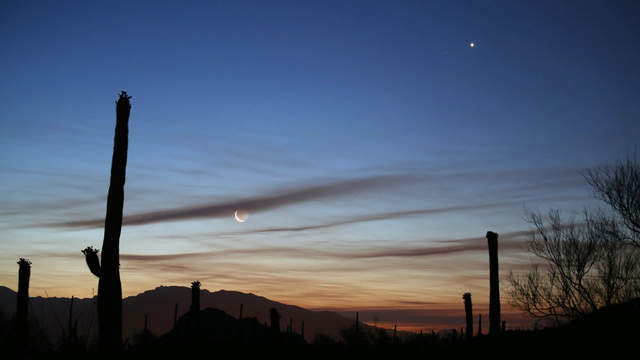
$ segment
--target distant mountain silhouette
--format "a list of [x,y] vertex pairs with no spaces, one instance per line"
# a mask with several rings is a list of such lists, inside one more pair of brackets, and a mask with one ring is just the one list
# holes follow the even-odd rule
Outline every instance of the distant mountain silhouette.
[[[262,324],[269,321],[269,310],[274,307],[281,315],[281,326],[284,331],[292,318],[294,331],[299,334],[302,320],[305,324],[305,340],[310,341],[318,334],[324,334],[337,338],[341,329],[352,325],[353,321],[334,312],[326,311],[312,311],[296,306],[279,303],[257,295],[223,290],[212,292],[201,290],[201,306],[203,310],[210,307],[221,310],[235,318],[239,317],[240,305],[243,304],[243,318],[255,317]],[[178,303],[178,316],[181,317],[189,308],[191,301],[191,289],[187,287],[171,286],[161,286],[154,289],[123,299],[123,337],[129,338],[143,330],[145,314],[148,316],[148,329],[156,335],[162,335],[173,328],[175,303]],[[30,314],[37,319],[39,324],[51,337],[52,341],[61,338],[66,328],[70,298],[54,298],[32,297],[30,301]],[[95,339],[97,332],[97,319],[95,298],[74,299],[73,318],[78,320],[78,335],[90,341]],[[16,292],[4,286],[0,286],[0,310],[8,319],[15,312],[16,300]]]

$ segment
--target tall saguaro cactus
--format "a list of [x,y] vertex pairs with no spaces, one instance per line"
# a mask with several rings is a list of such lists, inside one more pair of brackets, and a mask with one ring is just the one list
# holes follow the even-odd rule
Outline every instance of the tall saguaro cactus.
[[26,345],[26,343],[28,332],[28,311],[29,293],[28,295],[30,277],[31,263],[28,259],[20,258],[17,264],[19,265],[18,284],[18,289],[16,309],[16,321],[19,339],[23,344],[21,345]]
[[471,294],[467,292],[467,293],[463,294],[464,303],[465,307],[466,323],[466,339],[468,340],[472,338],[473,332],[473,316],[472,307]]
[[488,231],[486,235],[489,250],[490,272],[490,297],[489,320],[489,335],[496,335],[500,333],[500,302],[499,283],[498,260],[498,246],[497,242],[498,238],[498,234],[494,232]]
[[121,348],[122,340],[122,294],[119,270],[119,243],[122,225],[128,142],[128,123],[131,109],[130,98],[125,91],[122,91],[116,103],[116,122],[111,170],[110,184],[108,194],[101,262],[98,262],[97,254],[98,250],[88,247],[83,250],[88,265],[92,273],[99,278],[98,293],[98,314],[100,346],[103,351],[117,351]]
[[192,290],[192,297],[191,312],[195,314],[199,313],[200,309],[200,289],[201,283],[198,281],[194,281],[191,288]]

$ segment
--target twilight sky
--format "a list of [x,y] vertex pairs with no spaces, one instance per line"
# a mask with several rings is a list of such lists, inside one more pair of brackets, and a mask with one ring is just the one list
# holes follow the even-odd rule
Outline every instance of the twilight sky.
[[[31,295],[90,297],[98,282],[87,269],[80,250],[88,245],[101,246],[114,131],[116,94],[125,89],[132,97],[124,223],[121,239],[121,274],[125,296],[161,285],[185,285],[199,279],[208,290],[224,289],[255,293],[271,299],[314,309],[369,310],[409,327],[430,327],[442,319],[424,315],[462,309],[462,292],[472,292],[475,309],[488,308],[488,259],[484,235],[488,229],[500,233],[501,274],[525,269],[528,263],[526,209],[545,211],[555,207],[572,216],[585,207],[598,206],[580,171],[637,154],[640,131],[640,5],[632,1],[536,1],[531,4],[509,1],[290,1],[167,2],[7,1],[0,2],[0,96],[4,99],[0,115],[0,284],[16,289],[18,256],[32,259]],[[235,208],[249,209],[249,221],[240,224],[232,218]]]

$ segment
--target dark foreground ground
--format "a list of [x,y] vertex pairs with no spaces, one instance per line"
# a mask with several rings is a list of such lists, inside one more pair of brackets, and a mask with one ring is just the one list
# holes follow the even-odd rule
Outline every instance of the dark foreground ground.
[[[558,327],[532,331],[508,331],[498,336],[480,336],[466,341],[457,336],[412,335],[401,339],[382,329],[345,329],[340,340],[319,336],[310,343],[305,342],[301,335],[284,331],[278,332],[252,318],[238,320],[221,311],[209,308],[202,311],[197,319],[187,316],[182,317],[174,330],[161,336],[143,332],[135,336],[120,354],[108,358],[141,359],[173,358],[178,359],[237,359],[241,358],[318,359],[485,359],[579,359],[638,358],[640,346],[640,299],[632,302],[602,309],[586,317]],[[17,338],[11,322],[4,320],[2,324],[1,356],[6,359],[53,358],[107,358],[96,351],[95,346],[71,337],[59,344],[52,344],[34,329],[30,329],[29,344],[25,347]]]

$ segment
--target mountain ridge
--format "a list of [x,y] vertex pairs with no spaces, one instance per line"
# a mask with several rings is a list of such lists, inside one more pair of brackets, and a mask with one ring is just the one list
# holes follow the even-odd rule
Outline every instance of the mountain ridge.
[[[285,330],[291,321],[294,332],[299,332],[302,321],[305,323],[305,339],[311,341],[318,333],[337,338],[341,329],[352,325],[353,321],[335,312],[309,310],[298,306],[281,303],[256,294],[223,289],[212,292],[206,289],[201,289],[201,309],[212,307],[223,311],[235,318],[239,318],[241,303],[243,308],[243,318],[254,317],[261,323],[269,322],[269,309],[276,308],[281,315],[281,328]],[[158,335],[165,333],[173,327],[175,305],[178,306],[178,318],[186,313],[191,305],[191,288],[173,285],[169,286],[161,285],[157,287],[123,299],[123,336],[128,339],[144,328],[144,316],[147,315],[149,330]],[[70,302],[70,298],[58,297],[38,297],[30,297],[30,313],[52,340],[60,339],[66,330]],[[78,335],[91,341],[96,339],[97,331],[96,297],[91,298],[74,298],[73,309],[73,321],[78,321]],[[11,317],[15,310],[16,292],[5,286],[0,285],[0,309],[6,317]]]

